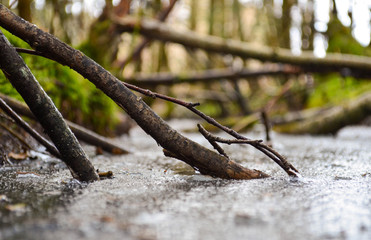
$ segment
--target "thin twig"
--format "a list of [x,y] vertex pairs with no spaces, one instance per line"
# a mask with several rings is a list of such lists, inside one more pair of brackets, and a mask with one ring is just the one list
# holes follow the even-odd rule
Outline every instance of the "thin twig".
[[15,50],[19,53],[24,53],[36,56],[40,56],[48,59],[51,60],[55,61],[55,60],[46,55],[41,52],[35,50],[22,48],[16,47]]
[[270,131],[270,125],[269,120],[267,114],[267,112],[263,110],[261,112],[261,120],[264,126],[266,135],[266,142],[271,145],[270,140],[271,142]]
[[197,124],[199,130],[202,135],[204,135],[206,139],[210,141],[224,143],[229,145],[232,144],[257,144],[262,142],[264,140],[255,140],[237,139],[227,139],[213,135],[209,132],[203,127],[199,124]]
[[194,107],[200,105],[200,103],[185,102],[181,100],[165,95],[150,91],[151,90],[141,88],[131,84],[123,82],[124,85],[130,89],[140,93],[147,96],[154,98],[158,98],[161,99],[181,105],[188,108],[190,107]]
[[6,115],[2,113],[0,113],[0,118],[1,118],[5,119],[10,122],[15,123],[15,121],[13,119]]
[[214,148],[215,149],[222,155],[228,158],[229,160],[229,157],[223,149],[217,144],[215,139],[213,139],[213,136],[208,132],[199,124],[197,124],[199,131],[209,142]]
[[0,108],[7,114],[14,119],[17,124],[19,125],[32,136],[40,143],[45,146],[50,153],[59,158],[61,158],[60,154],[58,150],[55,146],[33,129],[31,128],[27,122],[26,122],[16,113],[6,104],[4,100],[0,98]]
[[[248,144],[253,146],[260,150],[262,152],[269,157],[285,170],[289,175],[293,175],[296,176],[298,172],[292,165],[287,162],[285,158],[268,146],[263,144],[261,140],[239,139],[226,139],[216,136],[215,136],[210,133],[199,124],[197,125],[199,129],[199,130],[204,137],[214,146],[213,143],[220,142],[220,143],[231,144]],[[221,152],[217,149],[220,154]],[[224,150],[221,151],[224,152]]]
[[25,142],[21,136],[10,128],[1,122],[0,121],[0,126],[3,128],[19,140],[26,148],[31,149],[31,146],[26,142]]

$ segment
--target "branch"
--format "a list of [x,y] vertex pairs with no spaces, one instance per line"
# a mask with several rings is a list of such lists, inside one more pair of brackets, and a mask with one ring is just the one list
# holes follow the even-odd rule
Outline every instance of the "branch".
[[128,113],[146,133],[150,135],[165,149],[192,166],[203,174],[208,174],[215,177],[230,179],[244,179],[261,178],[269,176],[260,171],[248,169],[211,150],[206,148],[195,142],[185,137],[173,129],[162,119],[146,104],[126,87],[123,83],[102,67],[88,57],[59,40],[50,34],[43,31],[32,24],[22,19],[0,4],[0,25],[15,35],[29,43],[32,48],[59,62],[72,68],[94,84]]
[[[131,54],[119,64],[120,69],[123,69],[130,61],[134,59],[134,60],[137,59],[141,52],[146,46],[150,44],[152,40],[147,38],[144,38],[141,43],[137,45],[137,46]],[[164,22],[173,8],[176,2],[176,0],[170,0],[169,6],[164,9],[157,15],[156,19],[161,22]]]
[[47,150],[55,156],[59,158],[61,158],[60,154],[57,148],[51,143],[46,139],[39,134],[38,132],[31,128],[27,122],[26,122],[8,106],[4,100],[0,98],[0,108],[6,113],[20,126],[33,137],[41,144],[46,147]]
[[[198,103],[194,104],[185,102],[177,99],[166,96],[136,87],[134,88],[141,91],[140,92],[148,96],[154,97],[155,96],[160,96],[159,98],[172,102],[185,107],[193,112],[205,120],[209,123],[215,126],[229,134],[234,137],[238,140],[242,140],[236,142],[249,144],[255,147],[274,161],[290,176],[298,176],[298,170],[291,165],[287,160],[272,148],[264,144],[260,141],[252,140],[245,137],[239,134],[234,130],[220,124],[214,119],[200,111],[194,108],[195,106],[199,105]],[[216,150],[222,155],[228,158],[227,154],[221,148],[218,144],[217,145],[214,139],[212,142],[209,141]],[[206,130],[204,131],[200,131],[203,135]],[[209,138],[204,135],[206,139],[210,140]],[[291,84],[286,84],[289,86]],[[124,83],[126,86],[128,85]]]
[[160,85],[172,85],[180,83],[210,82],[217,81],[222,79],[226,79],[230,81],[237,81],[243,78],[251,78],[256,79],[256,77],[265,76],[294,74],[298,74],[303,72],[301,69],[288,66],[274,66],[269,69],[261,70],[251,70],[244,68],[240,70],[226,69],[216,69],[197,72],[188,72],[184,74],[161,73],[148,75],[137,75],[133,77],[125,78],[124,81],[129,83],[133,83],[139,86],[144,86],[148,87]]
[[[104,150],[110,153],[117,154],[126,154],[130,152],[121,147],[113,143],[104,137],[99,135],[92,131],[65,119],[67,124],[78,139],[83,141],[94,146],[100,147]],[[35,117],[26,105],[14,99],[0,93],[0,99],[3,99],[10,107],[14,109],[14,111],[21,115],[26,116],[33,119],[37,119]]]
[[[147,89],[143,89],[131,84],[122,83],[127,87],[144,95],[154,98],[158,98],[178,104],[187,108],[208,122],[238,139],[244,140],[240,142],[248,143],[256,148],[272,159],[274,161],[283,169],[285,170],[288,175],[293,176],[297,176],[298,171],[289,163],[287,162],[285,158],[268,146],[253,140],[248,139],[229,128],[220,124],[214,119],[210,117],[198,110],[193,107],[200,105],[197,103],[188,103],[175,98],[170,97],[168,96],[153,92]],[[229,158],[226,153],[222,150],[220,146],[214,142],[210,142],[213,146],[219,153],[227,158]],[[189,159],[182,157],[177,158],[186,161],[190,161]]]
[[27,149],[31,149],[31,147],[21,136],[6,125],[4,123],[0,122],[0,126],[7,131],[21,142]]
[[32,55],[45,57],[47,56],[45,56],[40,52],[30,49],[26,49],[17,47],[14,49],[19,53],[24,53]]
[[[245,137],[241,135],[234,130],[220,124],[214,119],[200,111],[194,108],[196,106],[200,104],[189,103],[170,97],[156,93],[151,92],[150,90],[146,90],[136,87],[134,88],[139,91],[143,94],[151,97],[155,97],[159,96],[159,98],[172,102],[185,107],[193,112],[209,123],[224,131],[237,139],[235,143],[245,143],[253,146],[259,150],[270,158],[280,166],[288,175],[293,176],[298,176],[298,170],[288,163],[286,159],[272,148],[267,145],[263,144],[260,140],[252,140]],[[205,137],[220,154],[228,158],[229,158],[222,148],[217,144],[214,139],[206,137],[204,134],[207,132],[201,130],[201,132]],[[213,139],[211,141],[208,139]],[[126,86],[128,85],[124,83]]]
[[157,98],[172,102],[186,107],[192,107],[200,105],[200,103],[193,103],[189,102],[189,103],[183,101],[169,96],[153,92],[147,89],[143,89],[134,85],[127,83],[123,82],[124,85],[128,88],[135,91],[147,96],[154,98]]
[[200,132],[209,142],[214,148],[215,149],[222,155],[228,158],[230,158],[229,157],[221,147],[216,143],[219,140],[216,136],[215,138],[208,132],[199,124],[197,124],[198,128]]
[[336,71],[346,75],[361,76],[367,78],[371,78],[371,58],[367,57],[347,54],[328,53],[326,57],[322,58],[315,57],[311,51],[303,51],[301,55],[293,55],[289,49],[276,48],[272,48],[265,46],[259,46],[247,42],[243,42],[235,40],[229,40],[214,36],[202,35],[195,32],[175,29],[157,21],[151,20],[127,18],[121,19],[115,18],[111,20],[117,25],[117,29],[123,32],[127,31],[130,32],[137,31],[147,37],[167,42],[172,42],[181,44],[187,47],[198,48],[211,52],[234,55],[245,59],[250,58],[266,61],[284,63],[303,67],[305,71],[318,72],[323,72]]

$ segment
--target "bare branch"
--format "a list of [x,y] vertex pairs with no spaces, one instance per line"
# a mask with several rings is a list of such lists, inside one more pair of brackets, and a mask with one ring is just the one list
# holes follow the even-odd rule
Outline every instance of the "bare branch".
[[31,146],[25,141],[24,141],[23,137],[22,137],[17,133],[10,128],[6,125],[4,123],[0,122],[0,126],[10,133],[12,135],[18,139],[27,149],[31,149]]
[[[48,96],[37,81],[30,70],[19,55],[0,30],[0,68],[16,90],[17,90],[28,105],[33,113],[38,119],[44,129],[55,145],[58,151],[50,150],[56,155],[60,154],[61,158],[70,169],[73,176],[82,181],[90,181],[97,180],[98,176],[94,170],[93,166],[89,160],[86,154],[81,147],[76,138],[63,120],[62,116]],[[8,14],[1,13],[0,23]],[[4,5],[0,4],[0,11],[5,9]],[[22,18],[21,22],[26,22]],[[48,150],[52,149],[48,146]],[[11,24],[14,25],[14,20]]]
[[123,79],[125,82],[132,83],[138,86],[142,86],[149,87],[160,85],[173,85],[181,83],[211,82],[218,81],[224,79],[235,82],[245,78],[245,79],[249,79],[254,80],[261,76],[274,76],[278,75],[299,74],[304,72],[299,67],[293,67],[289,65],[276,65],[267,67],[263,70],[252,70],[245,68],[239,70],[229,69],[215,69],[196,72],[188,72],[185,74],[159,73],[155,73],[150,75],[145,75],[139,74],[132,77],[127,77]]
[[199,131],[204,135],[206,139],[210,141],[224,143],[229,145],[232,144],[248,144],[252,145],[261,143],[264,140],[257,140],[239,139],[224,139],[224,138],[213,135],[204,128],[199,124],[197,124]]
[[217,177],[229,179],[247,179],[268,177],[268,175],[257,170],[252,170],[244,167],[211,150],[206,148],[195,142],[185,137],[171,127],[162,119],[145,103],[128,89],[125,85],[106,70],[91,59],[49,34],[36,27],[36,26],[25,21],[0,4],[0,25],[12,33],[29,43],[31,47],[46,54],[60,63],[69,66],[94,84],[106,94],[110,97],[132,117],[145,132],[153,137],[157,142],[161,146],[168,151],[176,154],[176,156],[200,171],[202,173]]
[[[220,124],[214,119],[210,117],[198,110],[193,107],[200,105],[197,103],[188,103],[181,100],[164,95],[157,93],[155,93],[147,89],[143,89],[138,87],[134,85],[123,82],[125,86],[144,95],[154,98],[159,98],[168,101],[172,102],[185,107],[196,114],[209,123],[215,126],[229,134],[237,139],[243,140],[243,143],[247,143],[253,146],[262,152],[274,161],[290,175],[294,175],[296,176],[298,172],[292,165],[287,162],[285,158],[276,152],[271,148],[267,146],[262,143],[258,143],[256,140],[252,140],[245,137],[239,134],[234,130]],[[220,154],[228,158],[226,153],[222,154],[224,152],[215,142],[213,146],[214,146]]]
[[[104,150],[110,153],[117,154],[125,154],[130,153],[126,149],[113,143],[108,139],[100,135],[99,135],[92,131],[72,122],[65,119],[65,121],[75,135],[78,139],[94,146],[100,147]],[[36,119],[28,107],[24,104],[14,99],[4,95],[0,93],[0,98],[4,100],[14,111],[21,115],[26,116],[33,119]]]
[[45,146],[47,150],[55,156],[59,158],[61,158],[60,154],[58,150],[55,146],[33,129],[31,128],[27,122],[26,122],[8,106],[3,99],[0,98],[0,108],[6,113],[20,126],[26,131],[40,143],[44,146]]
[[199,124],[197,124],[199,131],[209,142],[214,148],[215,149],[222,155],[228,158],[230,157],[225,153],[225,152],[216,142],[217,140],[208,132]]

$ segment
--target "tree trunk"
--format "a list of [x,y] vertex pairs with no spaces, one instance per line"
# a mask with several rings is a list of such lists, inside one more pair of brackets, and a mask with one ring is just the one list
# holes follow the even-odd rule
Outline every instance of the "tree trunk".
[[59,151],[62,159],[70,169],[73,175],[80,180],[87,181],[97,180],[98,176],[83,150],[75,137],[64,121],[60,113],[32,74],[30,70],[16,51],[10,44],[1,31],[0,32],[0,67],[6,76],[25,101]]
[[92,82],[100,89],[111,98],[131,116],[145,132],[153,137],[163,148],[172,153],[204,174],[208,174],[212,176],[224,178],[245,179],[260,178],[269,176],[260,171],[247,169],[239,165],[225,157],[198,144],[188,139],[173,129],[163,120],[151,110],[149,106],[139,97],[134,94],[120,81],[98,64],[80,52],[65,44],[51,35],[39,29],[34,25],[27,22],[17,16],[2,5],[0,5],[0,25],[12,33],[29,43],[34,49],[43,53],[50,58],[70,67]]

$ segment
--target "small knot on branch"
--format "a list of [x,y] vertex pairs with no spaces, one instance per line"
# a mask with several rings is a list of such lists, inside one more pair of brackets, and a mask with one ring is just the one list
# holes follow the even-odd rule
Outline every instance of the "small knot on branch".
[[195,107],[200,105],[200,103],[199,102],[195,103],[189,102],[191,103],[187,103],[186,106],[187,107]]
[[145,95],[146,95],[153,98],[154,99],[158,98],[157,97],[156,94],[151,91],[147,89],[145,91]]

